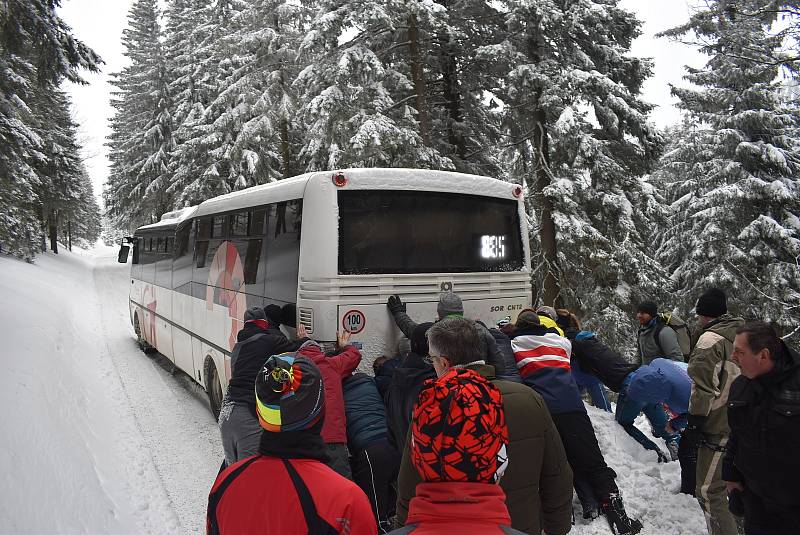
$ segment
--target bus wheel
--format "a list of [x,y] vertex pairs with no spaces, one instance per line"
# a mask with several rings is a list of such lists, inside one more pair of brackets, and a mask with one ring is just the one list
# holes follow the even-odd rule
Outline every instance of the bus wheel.
[[143,336],[141,331],[139,319],[139,315],[137,312],[134,319],[134,329],[137,339],[137,343],[139,347],[145,354],[149,354],[155,352],[155,348],[149,345]]
[[220,380],[218,370],[211,357],[207,357],[205,365],[206,371],[206,389],[209,399],[211,410],[216,420],[219,416],[223,399],[223,394]]

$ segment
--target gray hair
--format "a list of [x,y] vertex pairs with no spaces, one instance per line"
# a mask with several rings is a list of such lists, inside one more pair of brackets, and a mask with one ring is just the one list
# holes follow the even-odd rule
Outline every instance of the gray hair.
[[446,356],[453,366],[466,364],[484,359],[485,343],[474,322],[462,317],[449,317],[433,324],[426,334],[431,354],[436,353],[436,356]]

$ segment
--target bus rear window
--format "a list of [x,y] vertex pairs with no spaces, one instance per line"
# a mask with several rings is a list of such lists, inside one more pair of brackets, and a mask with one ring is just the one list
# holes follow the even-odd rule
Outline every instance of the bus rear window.
[[472,195],[436,192],[369,190],[365,191],[339,191],[339,249],[338,270],[340,274],[357,274],[483,272],[520,270],[524,266],[517,201]]

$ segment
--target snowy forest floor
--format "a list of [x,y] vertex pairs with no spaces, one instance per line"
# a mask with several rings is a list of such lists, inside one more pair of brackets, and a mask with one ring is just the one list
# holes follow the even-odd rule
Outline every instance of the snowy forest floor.
[[[0,354],[4,371],[0,374],[0,403],[5,407],[0,418],[0,523],[3,533],[203,533],[208,492],[223,457],[219,433],[202,389],[181,373],[173,374],[166,358],[143,355],[136,346],[127,310],[129,265],[117,264],[115,248],[99,247],[91,251],[40,255],[33,266],[0,254]],[[608,464],[616,470],[628,512],[640,518],[645,526],[642,534],[699,535],[705,532],[704,519],[694,498],[679,494],[679,463],[657,464],[655,454],[644,450],[620,428],[609,414],[590,407],[590,414]],[[575,500],[577,523],[571,532],[580,535],[611,534],[603,518],[585,525]],[[647,423],[641,417],[636,423],[648,434]]]

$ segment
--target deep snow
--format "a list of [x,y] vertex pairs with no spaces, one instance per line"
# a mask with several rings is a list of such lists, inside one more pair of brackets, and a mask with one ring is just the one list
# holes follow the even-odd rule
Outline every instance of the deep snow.
[[[92,251],[39,256],[33,266],[0,255],[0,337],[3,372],[0,376],[0,401],[5,408],[0,419],[0,471],[0,531],[13,533],[202,533],[208,491],[223,458],[218,431],[201,389],[182,373],[171,374],[168,360],[148,356],[137,349],[127,313],[128,265],[116,264],[116,248],[99,247]],[[616,470],[628,512],[644,521],[644,534],[694,535],[706,532],[703,517],[694,498],[679,494],[679,464],[657,465],[655,454],[645,451],[614,422],[611,415],[590,407],[590,414],[608,464]],[[610,534],[610,530],[602,517],[585,526],[576,500],[577,523],[571,534]],[[636,423],[646,429],[643,419]]]

